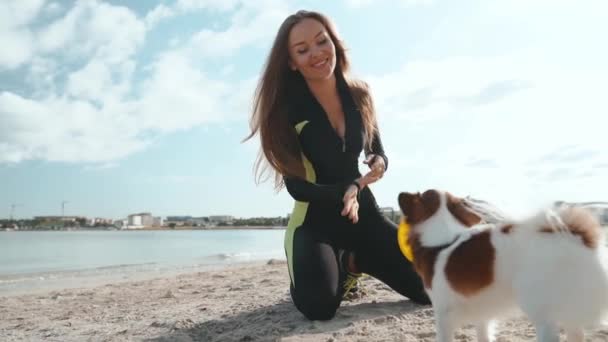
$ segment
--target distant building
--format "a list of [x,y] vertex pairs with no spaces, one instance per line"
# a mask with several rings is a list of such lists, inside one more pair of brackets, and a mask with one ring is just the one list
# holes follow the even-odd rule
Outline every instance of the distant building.
[[35,216],[33,221],[37,222],[33,224],[37,226],[37,227],[47,229],[62,229],[68,227],[80,227],[86,225],[87,217],[73,216]]
[[187,222],[191,220],[192,220],[192,216],[167,216],[166,221],[175,222]]
[[191,220],[192,225],[201,226],[208,226],[210,221],[208,217],[193,217]]
[[128,224],[127,224],[129,229],[136,229],[146,227],[153,227],[155,222],[154,223],[154,218],[150,213],[146,212],[142,213],[132,214],[128,216]]
[[115,220],[113,223],[113,224],[116,228],[123,229],[127,229],[128,227],[128,219],[122,219],[120,220]]
[[89,226],[109,226],[113,225],[113,221],[112,219],[100,218],[89,218],[87,219],[86,220],[86,225]]
[[234,219],[234,217],[233,216],[225,215],[213,215],[215,216],[210,216],[208,217],[210,225],[211,224],[229,224],[233,223]]
[[85,217],[73,216],[35,216],[34,219],[35,220],[45,223],[60,222],[75,222],[81,220],[87,221]]

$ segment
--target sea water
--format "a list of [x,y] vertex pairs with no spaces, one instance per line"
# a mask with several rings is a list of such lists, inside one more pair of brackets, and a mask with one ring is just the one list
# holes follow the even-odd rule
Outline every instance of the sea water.
[[285,259],[283,248],[284,229],[270,229],[268,230],[190,230],[168,231],[24,231],[0,232],[0,296],[21,293],[29,293],[41,290],[92,285],[120,280],[138,280],[186,272],[212,269],[239,263],[272,259]]

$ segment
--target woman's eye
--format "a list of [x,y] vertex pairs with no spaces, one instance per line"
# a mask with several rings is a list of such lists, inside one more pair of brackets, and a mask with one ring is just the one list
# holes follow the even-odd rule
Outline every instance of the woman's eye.
[[325,38],[319,41],[318,42],[319,45],[323,45],[323,44],[327,43],[328,39],[327,41],[327,38]]
[[303,49],[301,50],[297,50],[298,55],[299,54],[303,54],[307,52],[309,50],[307,49]]

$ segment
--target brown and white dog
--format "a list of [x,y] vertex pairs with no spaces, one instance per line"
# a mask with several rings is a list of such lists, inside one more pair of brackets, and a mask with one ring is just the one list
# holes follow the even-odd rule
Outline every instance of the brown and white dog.
[[538,342],[559,341],[559,327],[564,328],[569,341],[584,341],[583,328],[604,323],[608,315],[608,272],[604,234],[597,220],[584,209],[569,207],[549,209],[527,220],[502,222],[489,224],[483,222],[481,213],[466,200],[438,190],[429,190],[423,193],[401,193],[398,199],[400,207],[410,227],[409,240],[414,256],[414,264],[433,303],[438,341],[452,341],[454,330],[464,324],[476,324],[478,341],[492,341],[495,320],[523,311],[536,327]]

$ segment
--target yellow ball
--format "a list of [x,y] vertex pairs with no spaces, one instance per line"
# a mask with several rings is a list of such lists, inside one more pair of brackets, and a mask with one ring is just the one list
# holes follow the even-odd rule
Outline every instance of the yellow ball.
[[414,262],[414,258],[412,248],[408,240],[410,228],[409,224],[402,217],[398,230],[398,241],[399,247],[402,253],[410,262]]

